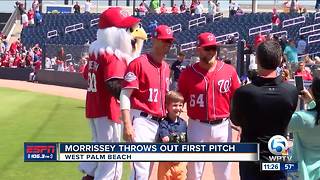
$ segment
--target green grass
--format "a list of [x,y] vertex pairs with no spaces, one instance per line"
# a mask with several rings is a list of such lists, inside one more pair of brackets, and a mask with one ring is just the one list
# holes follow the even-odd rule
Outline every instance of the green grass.
[[[65,179],[73,179],[77,180],[81,179],[82,175],[77,169],[79,163],[75,162],[24,162],[23,153],[23,146],[24,142],[89,142],[91,137],[89,126],[84,114],[85,110],[84,107],[85,103],[84,101],[65,98],[57,96],[52,96],[41,94],[4,88],[0,88],[0,167],[0,179],[12,180],[27,179],[38,180],[48,179],[46,180]],[[128,179],[129,175],[129,166],[127,162],[124,167],[123,179]]]

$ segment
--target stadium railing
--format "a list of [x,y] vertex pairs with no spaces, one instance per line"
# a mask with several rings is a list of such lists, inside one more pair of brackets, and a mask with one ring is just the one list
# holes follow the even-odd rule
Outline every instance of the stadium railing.
[[65,34],[67,34],[67,33],[79,30],[84,29],[84,27],[83,23],[79,23],[77,24],[76,24],[68,26],[65,27]]
[[320,23],[316,24],[310,25],[309,26],[301,27],[299,30],[299,35],[301,35],[313,33],[320,30]]
[[223,18],[223,13],[218,13],[217,15],[213,15],[212,21],[214,22],[216,19],[219,19]]
[[[286,30],[282,30],[284,31],[280,31],[271,33],[269,34],[273,36],[278,35],[276,36],[280,37],[284,35],[286,37],[288,37],[288,32]],[[260,34],[265,35],[267,35],[265,34],[269,32],[264,32]]]
[[206,17],[204,16],[197,18],[189,21],[189,24],[188,29],[189,29],[194,26],[197,26],[206,24]]
[[299,17],[288,19],[283,21],[282,24],[282,28],[291,26],[303,23],[305,23],[306,19],[305,16],[299,16]]
[[320,12],[316,12],[315,14],[314,12],[314,21],[317,21],[315,20],[320,19]]
[[256,35],[254,34],[259,34],[265,32],[271,32],[273,27],[272,24],[273,23],[268,23],[270,24],[267,24],[255,27],[249,29],[249,36]]
[[95,18],[95,19],[90,20],[90,27],[97,25],[99,21],[99,18]]
[[288,37],[288,32],[286,31],[281,31],[277,32],[271,33],[272,36],[278,35],[278,37],[282,37],[280,36],[285,35],[285,37]]
[[174,25],[170,27],[173,32],[179,31],[180,32],[182,31],[182,27],[181,24],[177,24],[175,25]]
[[315,43],[320,41],[320,33],[316,34],[315,34],[308,36],[308,44]]
[[11,15],[9,19],[3,29],[2,32],[4,34],[7,36],[7,39],[10,39],[10,33],[14,26],[16,22],[16,21],[19,11],[17,7]]
[[232,33],[231,33],[219,36],[216,37],[217,42],[220,43],[227,41],[230,36],[233,36],[237,41],[239,38],[240,37],[238,32],[234,32]]
[[197,41],[195,41],[186,43],[180,45],[180,50],[181,52],[195,49],[196,47],[196,45]]
[[58,34],[57,30],[52,30],[47,32],[47,37],[48,39],[54,37],[58,36]]

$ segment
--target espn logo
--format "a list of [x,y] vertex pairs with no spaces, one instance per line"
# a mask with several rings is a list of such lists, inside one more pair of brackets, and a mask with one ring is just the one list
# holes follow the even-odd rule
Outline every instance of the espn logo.
[[57,152],[58,154],[57,147],[57,143],[24,143],[24,161],[56,161],[57,159]]
[[41,153],[39,154],[46,153],[55,153],[56,149],[55,151],[56,146],[50,145],[46,146],[42,145],[33,146],[35,145],[27,145],[26,148],[26,153],[30,154],[31,153],[38,153],[36,154]]

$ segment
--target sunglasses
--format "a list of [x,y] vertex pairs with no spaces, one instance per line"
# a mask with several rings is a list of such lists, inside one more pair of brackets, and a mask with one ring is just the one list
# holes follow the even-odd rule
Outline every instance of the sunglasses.
[[204,47],[202,48],[206,51],[216,51],[217,49],[217,47],[215,46],[206,46],[208,47]]

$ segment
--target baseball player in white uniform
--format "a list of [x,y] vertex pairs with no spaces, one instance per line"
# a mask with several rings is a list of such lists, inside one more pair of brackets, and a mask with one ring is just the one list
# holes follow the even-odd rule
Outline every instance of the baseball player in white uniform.
[[[164,25],[159,25],[156,29],[152,37],[153,46],[150,53],[142,55],[131,62],[128,66],[124,80],[123,88],[120,95],[120,104],[124,125],[124,130],[123,135],[125,140],[131,142],[155,142],[158,136],[157,131],[158,131],[159,121],[166,115],[165,100],[165,95],[169,88],[169,80],[170,70],[168,64],[164,60],[165,56],[169,51],[174,39],[173,37],[173,33],[169,27]],[[133,162],[133,170],[131,174],[131,180],[148,180],[150,175],[150,162]]]
[[[181,73],[178,83],[178,89],[184,97],[187,107],[187,113],[189,117],[188,126],[188,142],[230,142],[232,137],[231,134],[231,128],[229,120],[229,110],[231,98],[236,89],[241,85],[235,69],[230,65],[224,63],[224,62],[216,60],[217,50],[217,44],[215,36],[211,33],[207,32],[205,33],[201,33],[198,37],[198,43],[197,52],[200,58],[200,62],[194,63]],[[213,171],[216,180],[230,180],[231,166],[231,162],[213,162]],[[199,180],[203,177],[204,162],[189,162],[188,165],[187,180]]]

